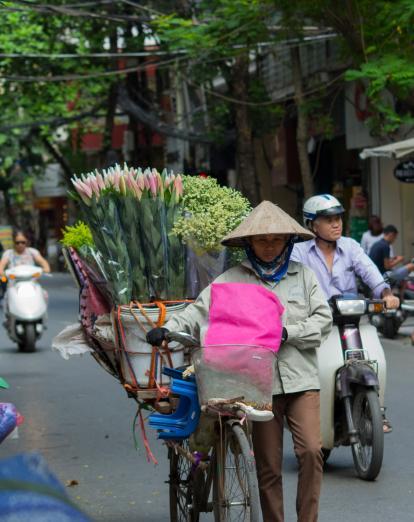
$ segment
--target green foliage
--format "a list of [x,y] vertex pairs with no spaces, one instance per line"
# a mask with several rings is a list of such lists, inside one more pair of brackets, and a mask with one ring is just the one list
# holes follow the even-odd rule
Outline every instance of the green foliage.
[[78,221],[74,226],[66,226],[64,230],[62,231],[63,235],[61,242],[66,247],[72,247],[78,250],[85,246],[94,247],[94,243],[91,231],[89,227],[82,221]]
[[184,186],[183,204],[186,215],[176,221],[173,231],[186,243],[190,243],[198,251],[218,251],[222,249],[220,242],[224,236],[238,226],[245,216],[251,211],[251,207],[247,199],[242,196],[239,191],[226,187],[221,187],[214,178],[183,176]]
[[253,133],[257,136],[260,136],[271,132],[281,125],[284,114],[284,108],[280,105],[259,105],[259,104],[270,100],[270,98],[262,81],[257,76],[249,82],[249,101],[253,102],[258,104],[257,106],[250,106],[249,113],[252,124]]
[[[235,58],[241,56],[253,62],[261,44],[275,39],[269,28],[269,18],[272,13],[273,6],[270,0],[205,0],[194,6],[195,12],[193,17],[186,18],[175,13],[157,17],[153,20],[152,25],[163,46],[172,51],[185,50],[192,60],[183,62],[181,66],[191,85],[210,85],[210,90],[216,90],[213,81],[220,77],[226,82],[228,99],[217,97],[206,91],[208,108],[209,128],[213,139],[220,142],[225,130],[234,127],[234,114],[237,107],[232,99],[233,83],[240,80],[234,80]],[[275,128],[280,121],[282,112],[281,108],[274,105],[254,106],[255,102],[260,104],[270,99],[262,82],[251,75],[245,79],[249,105],[248,118],[254,134],[258,136]]]
[[[22,125],[75,116],[86,111],[90,111],[107,100],[109,89],[113,81],[117,81],[122,76],[104,76],[85,79],[86,75],[100,74],[117,68],[118,61],[106,58],[91,58],[84,55],[88,53],[104,53],[110,36],[123,33],[124,41],[130,51],[142,50],[143,36],[131,37],[131,29],[128,24],[117,23],[112,20],[50,13],[46,15],[28,6],[21,6],[18,10],[15,3],[4,1],[0,6],[2,29],[0,33],[0,49],[3,54],[16,54],[21,57],[0,58],[0,127],[17,124]],[[13,163],[21,159],[18,147],[28,130],[17,129],[0,131],[0,155],[4,159],[0,168],[9,169]],[[115,2],[113,6],[106,6],[96,11],[97,15],[113,10],[120,14],[137,14],[133,7]],[[16,145],[5,150],[2,144],[5,134],[9,140],[12,135],[16,137]],[[53,141],[53,128],[44,124],[41,128],[42,135]],[[46,55],[64,53],[78,55],[74,57],[54,58]],[[53,0],[52,6],[67,6],[67,0]],[[70,75],[68,80],[46,81],[55,77],[66,77]],[[73,122],[68,128],[77,127],[78,123]],[[46,56],[36,58],[28,54]],[[83,9],[81,4],[74,9]]]

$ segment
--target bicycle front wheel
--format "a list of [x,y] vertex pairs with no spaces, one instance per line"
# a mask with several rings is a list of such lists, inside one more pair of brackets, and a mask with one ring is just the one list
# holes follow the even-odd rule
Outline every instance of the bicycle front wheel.
[[216,444],[213,462],[215,466],[213,481],[213,502],[215,522],[243,521],[260,522],[260,506],[259,495],[254,454],[246,435],[239,423],[233,424],[224,424],[221,435]]

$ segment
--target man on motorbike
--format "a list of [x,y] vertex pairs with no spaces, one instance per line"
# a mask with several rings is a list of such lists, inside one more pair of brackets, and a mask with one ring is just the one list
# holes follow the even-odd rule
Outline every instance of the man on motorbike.
[[[320,422],[319,382],[316,353],[323,339],[327,337],[331,328],[332,316],[314,274],[306,266],[289,261],[294,239],[297,235],[307,238],[314,236],[277,206],[265,200],[249,214],[241,224],[221,242],[224,246],[245,248],[247,260],[225,272],[203,291],[194,303],[189,305],[183,312],[169,320],[165,328],[155,328],[146,334],[149,344],[161,346],[168,331],[184,331],[196,337],[203,343],[209,326],[210,313],[214,304],[211,298],[215,284],[242,283],[270,292],[278,298],[284,307],[282,343],[279,350],[273,384],[273,409],[274,417],[266,422],[253,422],[253,442],[264,522],[284,522],[283,507],[282,466],[284,417],[292,432],[295,451],[299,464],[297,495],[297,514],[299,522],[313,522],[317,520],[319,497],[322,478],[322,464]],[[238,313],[233,318],[233,324],[243,326]],[[276,328],[276,315],[273,323],[267,323],[270,329]],[[233,313],[234,307],[229,306],[229,314]]]
[[[357,294],[357,275],[370,288],[375,298],[383,298],[386,308],[399,308],[399,299],[395,297],[376,266],[355,240],[342,236],[343,226],[342,217],[345,211],[340,202],[330,194],[315,195],[304,202],[303,218],[305,226],[315,234],[315,238],[295,245],[292,254],[292,259],[300,262],[312,268],[327,299],[339,294]],[[391,423],[384,417],[384,432],[388,433],[392,431]]]

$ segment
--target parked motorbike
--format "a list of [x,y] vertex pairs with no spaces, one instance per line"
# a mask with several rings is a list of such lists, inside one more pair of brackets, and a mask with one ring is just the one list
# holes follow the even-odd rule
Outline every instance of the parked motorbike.
[[33,352],[37,341],[46,327],[47,315],[47,295],[41,286],[38,281],[44,271],[41,268],[30,265],[20,265],[9,269],[5,272],[8,282],[8,286],[4,301],[4,310],[5,318],[4,325],[11,340],[17,343],[20,351],[25,352]]
[[383,458],[384,438],[381,407],[385,388],[386,364],[384,353],[375,328],[369,324],[360,324],[361,317],[367,313],[382,313],[384,305],[382,301],[353,296],[334,296],[330,301],[333,314],[334,325],[330,335],[318,351],[318,356],[321,386],[321,430],[324,459],[328,459],[332,449],[341,446],[351,446],[354,464],[358,476],[365,480],[374,480],[380,472]]
[[[414,293],[410,290],[406,290],[404,297],[405,298],[399,309],[384,309],[383,314],[370,315],[370,321],[386,338],[391,339],[395,338],[401,325],[409,315],[413,313],[414,305]],[[410,273],[407,277],[401,277],[401,272],[395,271],[387,271],[383,276],[385,281],[392,286],[403,280],[414,281],[414,273]]]

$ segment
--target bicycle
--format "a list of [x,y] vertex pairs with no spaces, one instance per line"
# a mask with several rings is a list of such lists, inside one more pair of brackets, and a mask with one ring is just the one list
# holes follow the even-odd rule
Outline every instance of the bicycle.
[[[213,513],[215,522],[239,520],[259,522],[261,512],[254,454],[248,430],[248,424],[245,414],[237,403],[243,398],[237,397],[231,399],[215,399],[207,401],[201,408],[204,415],[215,418],[214,441],[208,455],[190,452],[189,437],[175,438],[176,434],[180,432],[182,426],[187,426],[188,420],[180,421],[176,415],[171,421],[164,420],[166,429],[165,433],[159,432],[159,438],[164,439],[168,449],[168,456],[170,463],[169,484],[170,518],[171,522],[198,522],[202,513]],[[185,334],[170,333],[170,339],[186,345],[196,346],[196,341]],[[174,379],[170,390],[174,393],[176,379],[183,380],[182,371],[165,369],[166,373]],[[165,416],[153,413],[150,417],[150,426],[159,429]]]

